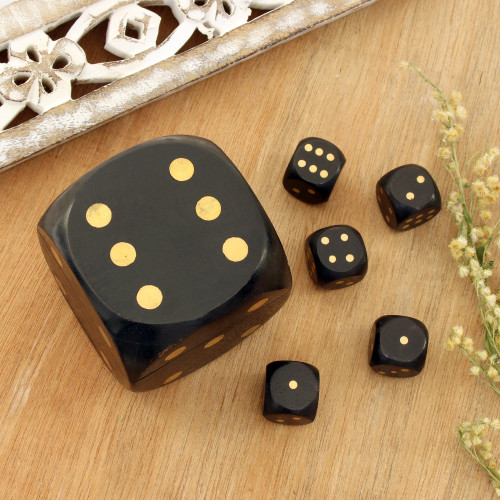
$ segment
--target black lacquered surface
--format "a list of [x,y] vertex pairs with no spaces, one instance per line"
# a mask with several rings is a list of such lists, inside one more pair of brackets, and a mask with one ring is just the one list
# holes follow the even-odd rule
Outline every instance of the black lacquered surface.
[[378,181],[376,191],[377,201],[385,221],[391,227],[400,231],[406,231],[427,222],[437,215],[441,208],[441,197],[437,185],[428,171],[419,165],[409,164],[397,168],[387,173]]
[[307,203],[321,203],[327,201],[346,161],[344,155],[336,145],[324,139],[313,137],[301,140],[297,147],[284,174],[283,183],[286,190],[295,197]]

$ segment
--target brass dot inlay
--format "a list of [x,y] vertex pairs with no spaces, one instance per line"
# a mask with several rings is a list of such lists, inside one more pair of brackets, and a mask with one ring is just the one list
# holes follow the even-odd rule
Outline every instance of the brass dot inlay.
[[182,371],[180,371],[176,373],[167,378],[163,383],[163,385],[167,384],[175,380],[181,376],[182,375]]
[[387,372],[383,371],[378,371],[377,373],[381,374],[385,374]]
[[267,297],[257,302],[249,308],[247,312],[249,313],[255,311],[264,305],[269,301],[269,298]]
[[332,153],[328,153],[326,157],[328,161],[332,161],[336,158],[335,157]]
[[390,373],[395,374],[397,374],[397,371],[390,371]]
[[329,175],[327,170],[321,170],[320,173],[320,177],[323,178],[327,178],[328,176]]
[[215,198],[211,196],[205,196],[198,201],[196,205],[196,214],[202,219],[206,221],[211,221],[217,219],[221,213],[221,205],[219,201]]
[[313,147],[311,144],[306,144],[304,147],[305,151],[309,152],[312,151]]
[[428,213],[430,214],[434,214],[432,213],[436,212],[436,209],[432,209],[431,210],[430,209]]
[[322,148],[318,148],[315,150],[315,154],[318,156],[321,156],[323,154],[323,150]]
[[165,361],[169,361],[169,360],[173,359],[178,356],[183,352],[186,350],[186,346],[183,346],[173,351],[165,357]]
[[427,217],[426,216],[426,220],[429,220],[433,218],[435,216],[431,215]]
[[390,222],[390,218],[389,215],[386,214],[385,217],[386,221],[389,222]]
[[405,221],[408,223],[412,222],[413,220],[413,218],[409,218]]
[[309,189],[307,190],[309,194],[313,195],[317,193],[312,189]]
[[248,253],[248,246],[246,242],[242,238],[236,237],[231,237],[226,240],[223,245],[223,253],[227,259],[233,262],[239,262],[243,260],[247,257]]
[[105,331],[104,331],[102,327],[99,327],[98,329],[108,346],[111,347],[111,343],[108,337],[108,336]]
[[353,262],[354,260],[354,256],[352,254],[348,254],[346,257],[346,261],[349,262]]
[[389,207],[388,210],[391,215],[393,214],[393,211],[391,207]]
[[400,338],[400,342],[403,346],[404,345],[408,344],[409,340],[408,337],[404,336],[401,336]]
[[420,215],[419,213],[416,217],[416,219],[422,218],[424,215],[422,212]]
[[410,370],[405,368],[401,368],[401,371],[404,372],[409,372]]
[[242,334],[241,333],[241,338],[244,338],[248,336],[257,330],[261,325],[259,324],[253,326],[247,330]]
[[414,193],[413,192],[409,192],[406,194],[406,198],[409,200],[413,200],[415,197]]
[[317,171],[318,170],[316,165],[312,165],[309,167],[309,171],[312,173],[316,173]]
[[193,176],[194,172],[194,167],[193,163],[189,160],[185,158],[177,158],[170,163],[169,170],[170,174],[175,180],[180,181],[187,181]]
[[334,284],[336,284],[339,285],[344,283],[344,281],[342,280],[338,281]]
[[116,265],[120,267],[125,267],[131,264],[135,261],[136,257],[136,251],[133,245],[129,243],[125,242],[121,242],[114,244],[110,251],[110,258],[112,262]]
[[322,244],[327,245],[328,245],[330,241],[328,237],[322,237],[321,240],[320,240]]
[[408,224],[404,226],[403,225],[402,229],[407,229],[411,226]]
[[109,207],[102,203],[95,203],[88,208],[86,214],[86,219],[88,223],[92,226],[96,228],[101,228],[107,226],[110,222],[112,217],[112,213]]
[[345,284],[349,286],[350,285],[356,284],[354,283],[356,282],[352,281]]
[[349,238],[347,234],[345,233],[344,232],[341,236],[341,240],[345,242],[348,241]]
[[330,255],[329,258],[329,262],[331,263],[335,263],[336,261],[337,260],[335,255]]
[[292,379],[289,383],[289,385],[290,389],[294,390],[295,389],[299,386],[298,385],[297,381],[293,380]]
[[300,421],[301,419],[301,417],[292,417],[293,420]]
[[425,177],[421,175],[417,177],[417,182],[421,184],[425,182]]
[[306,166],[306,161],[304,160],[299,160],[298,162],[298,166],[301,167],[301,168]]
[[219,342],[224,338],[224,334],[222,334],[212,339],[204,345],[204,348],[207,349],[213,346]]
[[158,287],[151,285],[145,285],[139,289],[136,298],[138,303],[140,307],[150,310],[155,309],[162,303],[163,298],[162,293]]
[[300,193],[300,190],[297,188],[292,188],[292,191],[298,194]]
[[51,252],[56,260],[59,266],[62,267],[63,267],[62,261],[61,260],[58,254],[56,249],[54,247],[50,247]]
[[282,423],[285,421],[282,419],[277,419],[276,422]]

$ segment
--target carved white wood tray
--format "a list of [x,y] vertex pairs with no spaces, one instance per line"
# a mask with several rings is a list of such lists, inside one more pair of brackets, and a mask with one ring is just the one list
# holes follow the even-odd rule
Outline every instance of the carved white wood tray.
[[[101,0],[96,2],[91,0],[20,0],[0,10],[0,171],[150,102],[172,93],[310,30],[348,14],[377,0]],[[90,62],[80,41],[103,23],[107,23],[104,48],[111,57],[101,62]],[[78,98],[72,97],[76,87],[90,84],[106,84]],[[163,40],[159,40],[160,27],[173,19],[175,24]],[[183,52],[195,35],[202,35],[206,41]],[[52,34],[63,29],[64,33]],[[26,117],[27,109],[32,116]]]

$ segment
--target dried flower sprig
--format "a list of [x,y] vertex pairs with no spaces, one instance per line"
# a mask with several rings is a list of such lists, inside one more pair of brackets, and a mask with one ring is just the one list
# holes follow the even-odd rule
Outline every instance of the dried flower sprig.
[[[464,336],[463,326],[454,326],[445,346],[448,350],[459,349],[472,364],[469,372],[473,375],[483,377],[489,387],[500,397],[500,330],[500,290],[497,295],[491,291],[487,281],[493,274],[494,263],[491,259],[491,245],[494,240],[500,247],[500,219],[493,225],[489,222],[493,217],[491,207],[500,197],[500,178],[491,174],[491,167],[500,154],[500,149],[495,147],[476,153],[462,168],[457,158],[457,143],[464,131],[464,121],[468,113],[463,104],[463,98],[461,92],[453,91],[449,97],[414,64],[405,61],[398,66],[415,72],[432,87],[431,96],[438,104],[431,117],[439,123],[441,142],[437,155],[444,163],[445,168],[452,178],[456,189],[449,195],[447,206],[458,229],[457,237],[452,240],[449,246],[452,257],[457,261],[459,277],[469,279],[475,290],[478,301],[478,309],[484,330],[483,341],[485,349],[475,350],[473,340]],[[465,422],[458,427],[459,442],[489,475],[495,487],[496,492],[500,497],[500,472],[491,460],[491,443],[482,441],[480,436],[487,433],[489,428],[500,429],[500,420],[484,419],[473,423]],[[474,176],[471,183],[465,176]]]
[[[411,63],[400,63],[400,67],[405,67],[417,73],[433,88],[431,96],[439,104],[432,114],[433,119],[439,122],[442,142],[437,154],[454,181],[456,188],[449,196],[447,207],[452,214],[458,229],[457,237],[449,244],[451,255],[457,261],[459,275],[464,278],[468,276],[475,289],[478,300],[479,311],[484,327],[484,343],[488,356],[487,361],[500,373],[500,305],[496,294],[492,292],[487,283],[492,274],[493,263],[490,248],[493,241],[498,238],[500,230],[500,220],[492,226],[487,223],[492,217],[490,207],[500,197],[500,178],[496,175],[490,175],[491,165],[500,155],[500,149],[496,147],[475,155],[462,170],[457,157],[457,141],[464,132],[463,121],[468,114],[462,103],[463,98],[460,92],[453,91],[449,97],[417,67]],[[472,342],[469,338],[458,340],[457,331],[463,331],[462,327],[455,327],[446,345],[451,350],[458,345],[469,359],[483,360],[473,355]],[[474,174],[474,180],[470,183],[464,175]],[[500,382],[495,376],[491,376],[492,383]]]
[[457,429],[459,436],[459,443],[481,466],[488,474],[495,488],[497,495],[500,496],[500,472],[492,458],[493,444],[489,441],[484,439],[490,429],[496,430],[500,429],[500,420],[496,419],[492,420],[486,418],[473,422],[463,422]]

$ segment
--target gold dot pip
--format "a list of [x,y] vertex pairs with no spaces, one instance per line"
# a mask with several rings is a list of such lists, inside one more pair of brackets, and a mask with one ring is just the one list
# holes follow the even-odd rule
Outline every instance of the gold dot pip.
[[307,190],[309,194],[313,195],[317,193],[312,189],[309,189]]
[[312,165],[309,167],[309,171],[312,173],[316,173],[318,169],[316,165]]
[[409,340],[408,337],[404,336],[401,336],[400,338],[400,342],[403,346],[404,345],[408,344]]
[[298,162],[298,166],[301,167],[301,168],[306,166],[306,161],[304,160],[299,160]]
[[323,150],[322,148],[318,148],[315,150],[315,154],[318,156],[321,156],[323,154]]
[[409,200],[413,200],[415,198],[415,194],[413,192],[409,192],[406,194],[406,198]]
[[110,222],[112,217],[112,213],[109,207],[102,203],[95,203],[89,207],[86,213],[86,219],[88,223],[92,226],[96,228],[101,228],[107,226]]
[[425,177],[421,175],[417,177],[417,182],[420,183],[420,184],[425,182]]
[[330,241],[328,237],[322,237],[321,239],[321,243],[325,245],[328,245]]
[[155,309],[161,305],[163,298],[162,293],[159,288],[153,285],[145,285],[139,289],[136,299],[140,307],[144,309],[151,310]]
[[198,201],[196,205],[196,212],[198,216],[202,219],[206,221],[211,221],[217,219],[221,213],[221,205],[219,201],[215,198],[211,196],[205,196]]
[[180,371],[176,373],[167,378],[163,383],[163,384],[167,384],[175,380],[181,376],[182,372],[183,371]]
[[175,358],[185,351],[186,347],[187,346],[183,346],[173,351],[165,357],[165,361],[168,361]]
[[114,244],[110,251],[110,258],[112,262],[116,265],[120,267],[124,267],[128,266],[134,262],[136,258],[136,251],[133,245],[129,243],[125,242],[121,242]]
[[353,262],[354,260],[354,256],[352,254],[348,254],[346,257],[346,261],[349,262]]
[[259,324],[253,326],[247,330],[242,334],[241,333],[241,338],[244,338],[248,336],[257,330],[261,325]]
[[249,313],[257,310],[267,303],[269,299],[270,298],[264,298],[257,302],[249,308],[247,312],[249,312]]
[[171,175],[175,180],[180,181],[187,181],[193,176],[194,172],[194,167],[193,163],[189,160],[185,158],[177,158],[171,162],[169,169]]
[[337,260],[335,255],[330,255],[329,258],[329,262],[331,263],[335,263],[336,261]]
[[204,345],[204,348],[207,349],[213,346],[219,342],[224,338],[224,335],[222,334],[212,339]]
[[326,157],[328,161],[333,161],[335,158],[334,154],[330,153],[326,155]]
[[289,383],[289,385],[290,389],[295,390],[298,386],[298,385],[297,381],[293,380],[292,379]]
[[341,236],[341,240],[345,242],[348,241],[349,238],[347,234],[345,233],[344,232]]
[[292,191],[298,194],[300,193],[300,190],[297,188],[292,188]]
[[320,177],[323,178],[327,178],[328,176],[328,171],[326,170],[321,170],[320,173]]
[[248,253],[248,246],[246,242],[242,238],[236,237],[231,237],[226,240],[223,245],[223,253],[227,259],[233,262],[239,262],[243,260],[247,257]]
[[313,148],[311,144],[306,144],[304,147],[305,151],[309,152],[312,151]]

